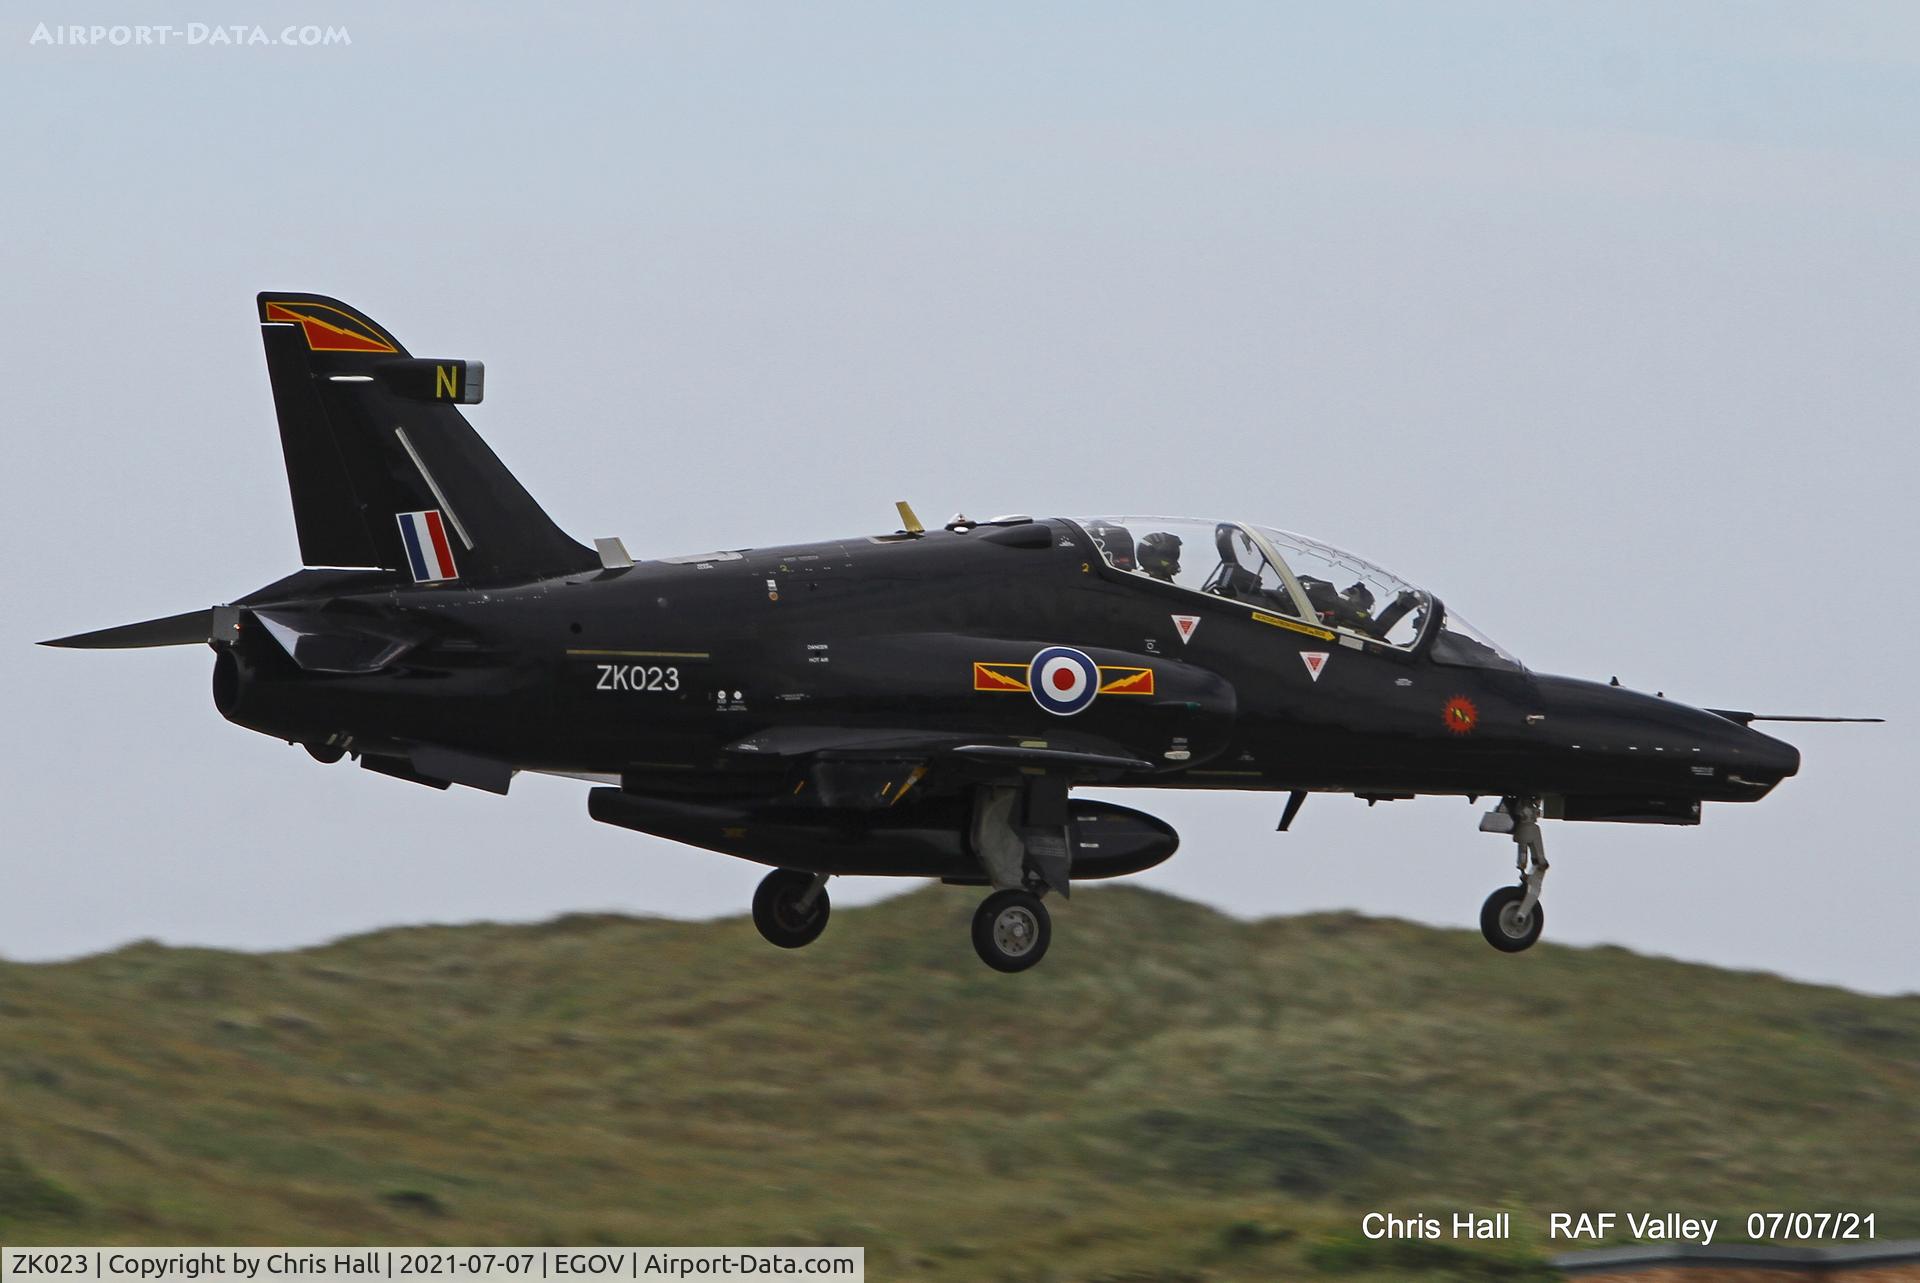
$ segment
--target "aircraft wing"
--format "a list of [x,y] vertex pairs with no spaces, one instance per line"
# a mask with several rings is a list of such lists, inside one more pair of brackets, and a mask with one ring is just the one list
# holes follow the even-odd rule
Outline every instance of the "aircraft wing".
[[1057,737],[1044,741],[1012,740],[1004,736],[910,729],[828,727],[782,727],[756,733],[727,746],[728,753],[777,757],[806,757],[829,753],[862,756],[950,756],[1012,764],[1126,771],[1154,769],[1152,764],[1100,739],[1085,736]]
[[770,728],[736,741],[725,751],[740,758],[785,760],[798,778],[794,801],[829,807],[872,810],[891,807],[933,775],[936,786],[944,776],[975,779],[1037,771],[1068,773],[1075,783],[1096,783],[1154,769],[1154,765],[1101,738],[1086,736],[1054,736],[1045,741],[1013,739],[1005,735],[895,728],[801,727]]

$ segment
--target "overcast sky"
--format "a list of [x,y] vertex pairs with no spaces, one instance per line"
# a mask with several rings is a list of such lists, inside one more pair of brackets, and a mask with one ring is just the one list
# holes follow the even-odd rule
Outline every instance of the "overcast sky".
[[[607,910],[697,916],[742,912],[761,869],[589,822],[582,784],[522,777],[509,797],[425,790],[307,755],[224,723],[210,705],[206,651],[54,652],[33,640],[228,601],[299,564],[251,298],[262,287],[336,293],[421,352],[487,361],[487,402],[470,417],[536,496],[575,536],[621,535],[637,556],[888,531],[902,496],[925,515],[1155,510],[1262,520],[1350,546],[1438,593],[1538,670],[1621,680],[1707,706],[1889,716],[1888,726],[1792,728],[1804,770],[1759,806],[1711,806],[1700,829],[1550,824],[1549,934],[1890,992],[1920,989],[1912,799],[1920,773],[1914,494],[1920,378],[1920,9],[1832,4],[537,4],[480,17],[461,5],[101,3],[12,6],[0,31],[0,358],[5,364],[4,832],[0,954],[61,957],[137,939],[269,948],[390,924]],[[1276,796],[1130,794],[1182,830],[1181,854],[1140,881],[1247,915],[1346,907],[1468,928],[1512,857],[1465,801],[1316,798],[1284,836]],[[190,22],[344,26],[351,44],[306,48],[190,44]],[[38,25],[178,24],[167,47],[37,44]],[[838,903],[886,895],[901,883],[844,881]]]

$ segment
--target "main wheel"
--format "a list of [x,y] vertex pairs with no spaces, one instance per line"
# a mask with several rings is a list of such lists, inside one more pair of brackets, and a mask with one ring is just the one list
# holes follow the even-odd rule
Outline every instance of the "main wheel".
[[1492,947],[1503,952],[1514,953],[1526,950],[1538,940],[1544,927],[1544,907],[1537,901],[1530,912],[1522,916],[1521,906],[1526,894],[1522,886],[1505,886],[1492,893],[1483,904],[1480,921],[1483,936]]
[[1020,888],[997,891],[983,901],[973,917],[972,938],[976,952],[987,965],[1002,972],[1018,972],[1034,966],[1043,958],[1050,944],[1051,930],[1050,915],[1039,897]]
[[767,941],[779,947],[791,949],[803,947],[818,938],[826,926],[830,913],[830,900],[823,885],[804,910],[799,903],[813,886],[815,875],[800,870],[776,869],[761,881],[753,899],[753,917],[756,927]]

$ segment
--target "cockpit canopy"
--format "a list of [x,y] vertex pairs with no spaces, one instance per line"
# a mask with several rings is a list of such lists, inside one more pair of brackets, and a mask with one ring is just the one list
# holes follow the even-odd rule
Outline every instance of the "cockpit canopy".
[[[1259,611],[1400,650],[1410,650],[1420,642],[1435,612],[1434,597],[1365,559],[1299,534],[1246,523],[1161,517],[1104,517],[1079,520],[1111,568],[1220,598],[1232,600]],[[1448,610],[1433,655],[1442,662],[1519,669],[1519,662]]]

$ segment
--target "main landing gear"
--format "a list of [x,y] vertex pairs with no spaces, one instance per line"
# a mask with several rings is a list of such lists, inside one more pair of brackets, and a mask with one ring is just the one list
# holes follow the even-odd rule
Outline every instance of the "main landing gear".
[[[1042,961],[1051,943],[1051,919],[1041,897],[1052,889],[1068,895],[1071,853],[1064,779],[1056,779],[1050,792],[1030,784],[1025,791],[1012,787],[984,787],[976,800],[971,839],[987,883],[995,889],[981,902],[972,919],[971,936],[978,957],[988,966],[1003,973],[1023,972]],[[753,899],[753,920],[764,938],[780,948],[800,948],[817,939],[825,927],[831,909],[825,888],[829,875],[779,867],[764,877]]]
[[975,911],[972,927],[972,938],[977,954],[988,966],[1002,972],[1019,972],[1036,965],[1044,956],[1050,944],[1051,932],[1050,914],[1038,895],[1025,889],[1003,889],[990,894]]
[[763,937],[776,946],[791,949],[803,947],[818,938],[825,928],[831,911],[830,899],[825,889],[828,875],[789,869],[776,869],[762,880],[753,899],[753,921]]
[[1538,798],[1509,797],[1481,819],[1480,831],[1509,833],[1517,847],[1516,862],[1520,875],[1519,885],[1499,888],[1484,902],[1479,923],[1484,937],[1491,946],[1503,952],[1518,953],[1530,947],[1540,938],[1544,925],[1544,910],[1539,898],[1548,866],[1538,822],[1542,808]]
[[[1051,916],[1038,894],[1023,888],[996,891],[983,901],[973,917],[972,938],[976,952],[987,965],[1001,972],[1021,972],[1039,963],[1046,954],[1051,940]],[[824,932],[832,908],[825,887],[829,875],[777,868],[762,880],[753,899],[754,924],[766,941],[783,948],[797,949],[813,942]]]

